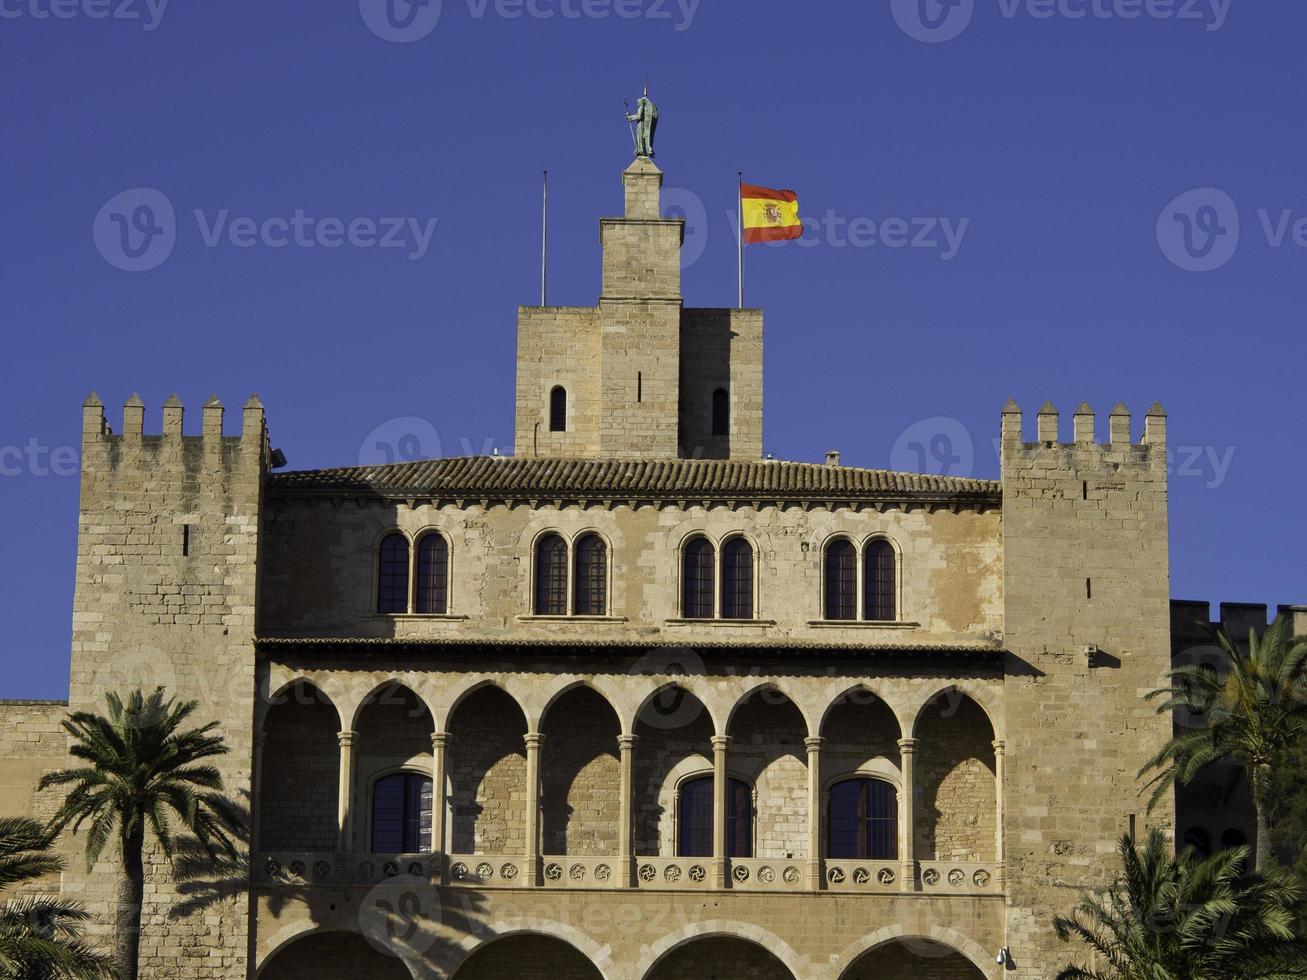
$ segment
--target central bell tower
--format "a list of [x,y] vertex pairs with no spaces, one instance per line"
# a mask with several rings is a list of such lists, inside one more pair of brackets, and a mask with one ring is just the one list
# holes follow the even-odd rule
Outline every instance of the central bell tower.
[[685,220],[661,214],[662,171],[646,156],[640,156],[622,173],[625,207],[623,217],[601,218],[602,285],[597,307],[519,307],[515,454],[520,457],[617,458],[757,458],[761,455],[762,311],[684,308],[681,290],[681,253]]

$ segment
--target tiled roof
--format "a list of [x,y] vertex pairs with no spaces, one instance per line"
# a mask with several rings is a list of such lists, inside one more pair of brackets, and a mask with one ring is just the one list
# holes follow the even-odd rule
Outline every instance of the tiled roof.
[[614,637],[555,637],[547,636],[471,638],[458,636],[414,638],[379,637],[264,636],[256,639],[256,647],[265,652],[292,652],[297,649],[335,648],[342,651],[437,650],[448,648],[522,648],[530,650],[545,648],[593,650],[649,650],[675,648],[730,651],[742,648],[779,651],[838,651],[908,655],[949,653],[994,657],[1004,653],[1002,643],[986,640],[943,642],[887,640],[816,640],[789,638],[736,637],[714,640],[663,637],[653,642],[648,638]]
[[656,459],[544,459],[482,456],[445,458],[385,465],[273,473],[269,488],[275,491],[394,497],[416,496],[537,498],[566,497],[658,498],[898,500],[997,501],[1001,492],[998,481],[916,474],[807,463],[771,461]]

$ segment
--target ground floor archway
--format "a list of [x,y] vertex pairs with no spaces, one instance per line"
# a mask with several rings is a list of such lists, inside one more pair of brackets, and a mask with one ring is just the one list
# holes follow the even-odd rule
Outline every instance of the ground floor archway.
[[370,980],[412,980],[412,975],[402,961],[377,950],[360,934],[344,932],[319,932],[296,940],[275,953],[257,975],[260,980],[355,980],[364,976]]
[[985,980],[985,975],[964,955],[944,944],[917,938],[906,938],[889,942],[868,951],[840,974],[839,980],[879,980],[883,978],[912,978],[916,980]]
[[724,936],[712,936],[690,941],[677,947],[662,957],[646,975],[644,980],[709,980],[715,976],[719,980],[798,980],[780,960],[760,945],[748,940]]
[[602,973],[581,953],[567,942],[538,934],[517,934],[490,942],[473,952],[453,974],[453,980],[559,980],[603,980]]

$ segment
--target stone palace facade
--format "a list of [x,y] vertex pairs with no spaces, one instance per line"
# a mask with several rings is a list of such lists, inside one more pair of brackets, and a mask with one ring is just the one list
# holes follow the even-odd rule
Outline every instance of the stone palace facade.
[[[1139,422],[1118,405],[1101,435],[1083,404],[1066,432],[1051,404],[1027,420],[1012,402],[1001,411],[1001,480],[956,479],[762,458],[762,311],[684,307],[679,280],[683,222],[661,217],[659,169],[643,158],[624,171],[625,215],[602,220],[603,288],[597,307],[519,309],[515,455],[298,472],[275,471],[261,402],[245,403],[234,435],[216,398],[202,408],[201,434],[184,434],[181,403],[163,405],[161,433],[147,432],[144,406],[133,397],[113,433],[97,397],[86,401],[70,707],[101,709],[105,691],[163,685],[223,724],[226,781],[252,814],[248,859],[226,865],[152,857],[142,940],[142,976],[152,978],[555,980],[808,980],[1048,978],[1069,958],[1049,920],[1113,874],[1115,840],[1126,829],[1176,825],[1171,804],[1147,814],[1135,774],[1172,729],[1141,696],[1161,683],[1174,653],[1168,568],[1166,418],[1157,405]],[[48,815],[55,802],[31,789],[40,773],[63,763],[62,704],[10,702],[0,707],[0,783],[7,808]],[[102,935],[112,918],[113,861],[88,874],[75,856],[61,884],[95,911]],[[1225,816],[1213,810],[1198,829],[1216,838]]]

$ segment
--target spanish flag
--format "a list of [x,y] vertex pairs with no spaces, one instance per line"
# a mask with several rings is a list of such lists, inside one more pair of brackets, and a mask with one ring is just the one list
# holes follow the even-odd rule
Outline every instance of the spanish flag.
[[791,190],[778,190],[740,183],[743,243],[750,244],[797,239],[802,236],[804,228],[798,213],[797,195]]

